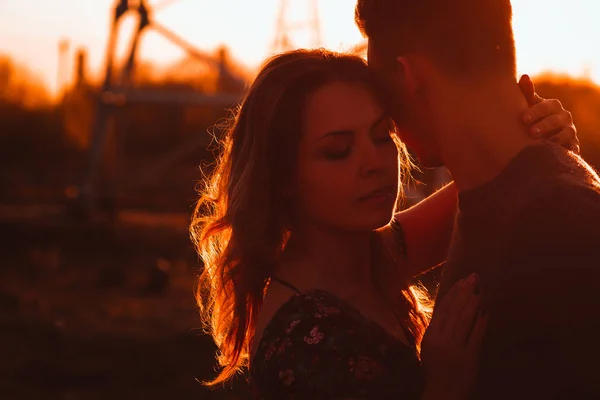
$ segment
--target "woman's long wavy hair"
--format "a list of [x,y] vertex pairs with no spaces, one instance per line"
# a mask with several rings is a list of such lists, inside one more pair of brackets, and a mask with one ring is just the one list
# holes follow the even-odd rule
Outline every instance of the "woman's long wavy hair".
[[[212,386],[225,382],[248,364],[250,348],[265,291],[290,232],[286,222],[287,207],[283,192],[294,180],[298,147],[301,136],[301,118],[307,97],[321,86],[334,81],[360,83],[371,89],[375,98],[385,104],[382,87],[361,57],[318,49],[293,51],[272,57],[264,65],[243,99],[224,136],[215,168],[200,193],[190,228],[191,237],[204,264],[198,283],[196,295],[205,329],[211,334],[218,347],[218,360],[223,369],[215,379],[204,384]],[[404,313],[410,330],[419,338],[423,333],[425,320],[420,318],[418,301],[408,288],[405,294],[411,308]],[[397,141],[400,152],[400,169],[410,167],[405,148]],[[410,176],[404,169],[400,176]]]

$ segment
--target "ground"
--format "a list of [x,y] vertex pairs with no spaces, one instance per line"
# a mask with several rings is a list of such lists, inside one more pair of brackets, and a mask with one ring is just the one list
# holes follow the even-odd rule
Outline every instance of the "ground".
[[201,333],[193,292],[198,263],[186,231],[187,215],[163,215],[123,212],[115,224],[85,224],[65,218],[61,206],[39,210],[32,208],[10,209],[0,208],[0,230],[4,265],[0,269],[0,386],[3,399],[231,399],[247,399],[246,383],[241,379],[227,389],[207,390],[198,382],[214,375],[214,348],[211,339]]

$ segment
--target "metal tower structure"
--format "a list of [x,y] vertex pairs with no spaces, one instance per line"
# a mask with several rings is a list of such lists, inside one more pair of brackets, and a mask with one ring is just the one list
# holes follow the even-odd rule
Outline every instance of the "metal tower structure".
[[62,101],[63,96],[68,77],[68,58],[70,46],[70,42],[66,39],[60,39],[58,46],[58,57],[57,80],[56,85],[58,94]]
[[[317,48],[322,46],[322,42],[318,4],[318,0],[280,0],[280,4],[276,26],[276,31],[275,38],[272,45],[272,52],[277,53],[294,49],[300,47],[306,47]],[[291,35],[299,31],[309,32],[310,38],[310,43],[306,46],[299,46],[293,42]],[[292,6],[300,7],[301,4],[303,8],[308,6],[307,18],[300,20],[291,20],[291,15],[293,11]]]
[[[98,207],[98,190],[96,181],[101,164],[102,157],[106,150],[108,133],[115,107],[127,103],[155,103],[201,105],[221,105],[225,108],[232,106],[238,101],[245,83],[244,79],[229,70],[222,54],[216,57],[197,48],[154,20],[150,8],[145,0],[117,0],[115,5],[111,23],[110,35],[108,40],[104,70],[104,79],[99,92],[91,135],[91,146],[88,166],[79,189],[79,202],[85,214],[93,213]],[[177,46],[183,49],[192,57],[219,71],[219,81],[228,82],[230,87],[239,88],[237,92],[233,91],[211,94],[190,93],[155,89],[141,89],[133,87],[132,81],[138,45],[142,35],[147,29],[152,29]],[[118,27],[124,15],[131,12],[137,13],[139,22],[131,42],[129,53],[122,70],[117,73],[115,65],[115,50],[118,38]],[[165,0],[158,5],[164,6],[173,2]],[[103,196],[109,198],[115,194],[107,193]]]

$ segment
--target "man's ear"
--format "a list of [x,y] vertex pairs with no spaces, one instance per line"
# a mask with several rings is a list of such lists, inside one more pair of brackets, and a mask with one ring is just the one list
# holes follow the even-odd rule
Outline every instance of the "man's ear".
[[397,70],[398,78],[400,82],[406,91],[409,96],[414,97],[419,85],[418,83],[418,79],[412,64],[413,64],[408,56],[400,56],[396,58],[397,64]]

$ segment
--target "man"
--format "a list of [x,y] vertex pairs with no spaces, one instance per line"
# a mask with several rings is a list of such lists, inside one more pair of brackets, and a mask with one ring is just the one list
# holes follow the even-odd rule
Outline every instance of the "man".
[[369,41],[368,62],[388,85],[393,116],[400,128],[402,139],[414,150],[422,165],[431,167],[446,165],[459,189],[459,208],[452,245],[438,294],[438,301],[455,282],[473,272],[478,273],[483,291],[483,306],[490,315],[479,377],[474,393],[476,399],[513,399],[600,398],[600,321],[596,321],[600,303],[600,181],[596,173],[577,155],[551,143],[539,144],[525,134],[518,115],[528,107],[516,81],[515,47],[511,23],[512,11],[509,0],[359,0],[356,9],[356,22]]

